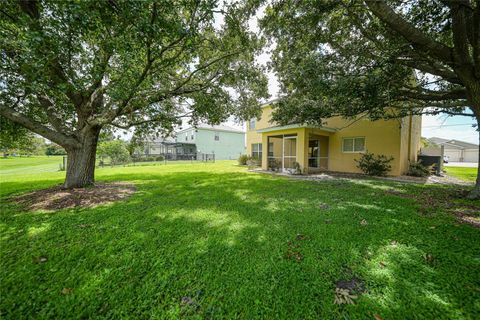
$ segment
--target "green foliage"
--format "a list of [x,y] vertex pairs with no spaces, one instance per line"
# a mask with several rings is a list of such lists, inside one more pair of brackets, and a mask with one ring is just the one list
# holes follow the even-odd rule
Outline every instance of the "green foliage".
[[[158,166],[114,167],[97,170],[97,181],[124,181],[136,184],[137,191],[131,198],[105,206],[48,212],[29,212],[10,200],[13,195],[59,185],[65,173],[57,172],[59,159],[43,157],[51,162],[52,172],[35,171],[39,158],[0,159],[0,199],[2,206],[0,265],[2,276],[0,288],[2,319],[53,319],[90,318],[119,319],[127,317],[141,319],[169,318],[181,319],[374,319],[376,313],[384,319],[474,319],[478,317],[478,254],[480,250],[480,233],[478,229],[459,222],[439,208],[432,217],[417,213],[423,203],[415,200],[416,195],[430,191],[433,203],[442,198],[446,190],[457,190],[452,186],[405,184],[375,180],[294,181],[280,177],[248,173],[246,168],[237,166],[234,161],[218,161],[214,163],[189,163]],[[336,281],[359,277],[365,281],[367,292],[355,299],[355,305],[334,305]],[[7,175],[13,167],[3,168],[8,163],[23,163],[30,160],[30,166],[22,166],[23,174]],[[290,243],[303,258],[300,262],[285,258]],[[433,265],[423,257],[429,255],[435,258]],[[479,203],[471,201],[468,205],[478,209]],[[397,190],[401,196],[387,191]]]
[[124,140],[116,139],[118,140],[107,141],[101,142],[97,149],[97,154],[102,160],[105,158],[109,158],[112,165],[130,162],[131,158],[127,148],[127,144]]
[[424,165],[423,165],[421,161],[417,161],[415,162],[410,162],[409,164],[409,168],[407,174],[407,175],[411,176],[420,177],[426,177],[430,175],[431,175],[432,169]]
[[281,161],[280,161],[276,159],[268,159],[268,168],[272,171],[279,171],[281,167]]
[[46,149],[45,154],[49,156],[54,155],[66,155],[66,152],[64,148],[54,143],[52,143],[46,147]]
[[366,152],[361,155],[360,159],[355,159],[355,162],[357,162],[357,167],[363,172],[368,175],[375,176],[386,176],[391,169],[390,162],[395,158],[391,157],[388,157],[384,155],[374,155],[376,154]]
[[[452,17],[463,17],[459,25],[473,18],[473,12],[478,12],[480,3],[473,1],[465,1],[472,9],[457,15],[457,10],[462,10],[463,2],[452,1],[458,5],[451,5],[447,2],[415,0],[408,2],[391,0],[375,1],[337,0],[291,1],[273,0],[267,6],[261,26],[269,40],[274,44],[272,67],[279,78],[283,95],[274,111],[273,119],[280,123],[307,123],[322,124],[323,119],[337,115],[353,117],[361,114],[371,119],[401,117],[410,114],[428,113],[435,114],[444,112],[452,114],[474,116],[469,108],[479,108],[480,98],[471,88],[479,85],[479,78],[469,78],[463,72],[469,68],[474,70],[473,43],[479,40],[480,34],[475,35],[477,40],[469,39],[465,33],[473,31],[473,24],[467,23],[465,29],[452,27]],[[451,61],[453,52],[461,52],[466,55],[461,60],[468,61],[469,67],[463,70]],[[404,25],[412,26],[416,32],[405,32]],[[434,50],[428,49],[429,45],[438,45]],[[473,97],[469,99],[466,93],[470,91]],[[384,18],[387,12],[391,13],[390,18]],[[458,41],[452,42],[454,36]]]
[[130,140],[127,146],[128,151],[131,157],[132,157],[136,154],[140,154],[143,152],[145,144],[145,139],[141,136],[139,136],[135,133]]
[[237,161],[239,165],[246,165],[250,167],[251,166],[256,166],[260,165],[261,161],[261,159],[259,159],[256,157],[250,155],[242,154],[244,155],[240,155]]
[[40,141],[36,139],[32,133],[20,125],[11,121],[4,117],[0,116],[0,150],[5,155],[9,153],[30,154],[37,154],[35,152]]
[[243,154],[239,156],[238,160],[238,164],[241,165],[247,165],[247,161],[252,158],[250,157],[252,156],[250,156],[246,154]]
[[[221,5],[216,1],[196,1],[170,0],[159,2],[151,0],[137,1],[41,1],[2,1],[2,18],[0,22],[0,34],[2,50],[0,76],[2,80],[0,113],[18,121],[24,118],[37,121],[28,128],[59,144],[76,143],[64,137],[87,124],[93,126],[127,128],[134,126],[137,131],[170,132],[187,114],[193,123],[201,121],[218,123],[233,115],[238,118],[248,118],[259,113],[257,100],[268,96],[266,79],[262,67],[255,63],[255,54],[262,49],[262,41],[247,29],[251,11],[246,10],[247,0]],[[40,130],[44,125],[53,131]],[[217,23],[219,18],[224,21],[221,25]]]

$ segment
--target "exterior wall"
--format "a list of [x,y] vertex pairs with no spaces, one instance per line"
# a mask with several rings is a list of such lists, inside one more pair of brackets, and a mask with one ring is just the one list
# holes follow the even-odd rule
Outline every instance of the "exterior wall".
[[[245,153],[245,133],[240,132],[217,131],[203,128],[193,129],[193,128],[182,131],[177,134],[177,142],[183,142],[196,143],[197,151],[203,153],[215,153],[215,159],[221,160],[232,159],[237,159],[241,154]],[[215,133],[219,134],[219,141],[215,140]],[[185,133],[188,133],[188,142],[185,137]],[[190,139],[193,132],[194,139]]]
[[329,156],[328,163],[330,171],[351,172],[361,173],[360,169],[357,168],[355,160],[361,158],[361,153],[357,152],[353,153],[346,153],[342,151],[344,138],[359,137],[365,137],[365,150],[371,153],[387,155],[387,157],[391,156],[395,159],[391,163],[392,168],[389,174],[394,175],[400,175],[402,172],[400,161],[401,149],[400,144],[401,140],[400,135],[400,122],[397,120],[383,120],[373,121],[360,119],[348,127],[344,127],[353,121],[351,120],[346,120],[337,117],[327,121],[326,126],[332,128],[344,128],[334,133],[330,134],[329,143]]
[[[262,134],[256,132],[256,130],[267,128],[273,126],[273,124],[269,122],[271,118],[272,108],[270,107],[263,107],[261,118],[256,120],[256,125],[254,129],[250,128],[249,122],[248,124],[247,122],[246,141],[247,141],[246,146],[246,153],[251,156],[252,152],[252,144],[262,143],[262,148],[268,142],[263,143],[262,138]],[[266,151],[262,150],[262,155],[264,155]],[[262,163],[266,163],[263,158],[262,156]]]
[[445,156],[447,156],[449,161],[452,162],[471,162],[475,163],[479,161],[478,149],[464,149],[452,148],[448,148],[448,146],[443,147],[445,148],[445,153],[444,151]]
[[417,156],[420,150],[421,146],[421,116],[416,115],[401,119],[401,148],[400,165],[401,173],[405,173],[408,171],[409,163],[412,162],[417,161]]
[[[417,116],[412,117],[410,132],[410,118],[372,121],[365,119],[350,120],[339,117],[330,118],[325,121],[324,127],[337,129],[336,133],[328,132],[319,128],[298,128],[258,134],[257,130],[268,128],[276,125],[269,122],[272,110],[270,106],[265,106],[263,110],[262,117],[256,121],[254,130],[247,126],[247,154],[251,154],[251,143],[262,143],[262,168],[267,170],[268,149],[267,142],[268,136],[287,134],[297,134],[297,160],[304,171],[308,171],[308,141],[310,135],[328,137],[328,170],[344,172],[361,172],[356,166],[355,159],[359,159],[361,152],[349,153],[343,152],[343,138],[365,137],[365,145],[368,152],[389,156],[393,156],[391,175],[399,175],[405,173],[408,168],[408,160],[415,160],[420,147],[421,117]],[[408,150],[408,143],[410,139],[410,154]]]
[[477,149],[466,149],[464,152],[464,161],[467,162],[471,162],[478,163],[479,161],[479,150]]

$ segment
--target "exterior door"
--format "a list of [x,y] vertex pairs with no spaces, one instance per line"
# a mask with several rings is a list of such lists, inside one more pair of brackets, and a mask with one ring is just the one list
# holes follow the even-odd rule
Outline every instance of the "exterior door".
[[320,141],[318,140],[309,140],[308,155],[308,166],[311,168],[317,168],[319,167],[320,147]]
[[296,161],[297,136],[284,136],[283,141],[283,171],[287,171],[287,169],[292,169],[295,167],[294,164]]

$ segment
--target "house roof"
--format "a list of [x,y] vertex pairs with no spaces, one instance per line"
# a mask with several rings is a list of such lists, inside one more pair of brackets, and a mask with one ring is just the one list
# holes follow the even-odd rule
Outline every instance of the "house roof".
[[433,137],[428,140],[436,144],[457,149],[477,149],[479,146],[475,144],[470,143],[454,139],[447,139],[435,137]]
[[[228,126],[222,124],[220,125],[219,125],[218,125],[198,124],[195,129],[200,129],[216,131],[232,132],[237,133],[246,133],[242,130],[238,129]],[[180,133],[191,129],[195,127],[189,127],[176,132]]]
[[309,125],[295,124],[291,124],[289,125],[279,126],[275,126],[257,130],[258,133],[271,132],[276,131],[289,129],[304,128],[311,128],[320,129],[329,132],[335,132],[338,130],[337,129],[326,127],[317,126]]

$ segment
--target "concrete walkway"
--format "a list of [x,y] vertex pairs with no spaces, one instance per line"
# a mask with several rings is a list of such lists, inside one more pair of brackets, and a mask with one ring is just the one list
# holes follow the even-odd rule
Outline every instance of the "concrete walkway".
[[448,163],[444,163],[444,166],[447,167],[461,167],[476,168],[478,167],[478,163],[468,162],[450,162]]
[[406,183],[429,184],[463,185],[466,186],[473,185],[473,182],[464,181],[454,177],[446,175],[438,176],[432,175],[428,177],[397,176],[395,177],[390,176],[384,177],[380,177],[370,176],[363,174],[351,173],[329,172],[315,174],[299,175],[293,175],[281,172],[275,172],[258,169],[255,169],[254,172],[279,176],[285,176],[293,179],[314,181],[331,180],[353,180],[357,179],[378,180],[382,180]]

